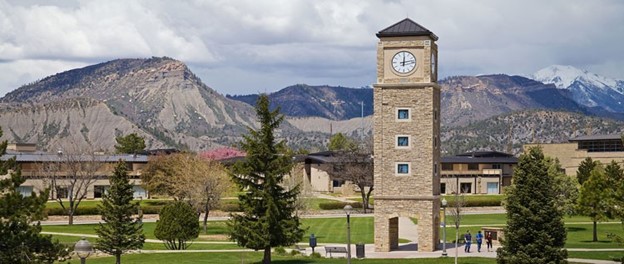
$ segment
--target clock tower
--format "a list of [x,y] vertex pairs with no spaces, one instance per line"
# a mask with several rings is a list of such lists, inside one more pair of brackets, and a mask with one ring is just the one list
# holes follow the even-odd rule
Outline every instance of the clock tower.
[[437,37],[433,32],[407,18],[375,34],[379,39],[377,50],[377,82],[374,86],[374,129],[375,247],[376,251],[390,251],[398,248],[399,217],[416,217],[418,221],[418,251],[434,251],[438,247],[439,239],[440,209],[440,182],[439,177],[440,155],[440,88],[437,82]]

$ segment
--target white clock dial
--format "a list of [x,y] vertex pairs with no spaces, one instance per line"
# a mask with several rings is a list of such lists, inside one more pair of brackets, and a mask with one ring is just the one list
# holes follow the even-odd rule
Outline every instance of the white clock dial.
[[405,51],[400,51],[393,56],[392,61],[392,66],[393,68],[397,73],[404,74],[411,72],[416,67],[416,63],[417,63],[416,59],[412,53]]

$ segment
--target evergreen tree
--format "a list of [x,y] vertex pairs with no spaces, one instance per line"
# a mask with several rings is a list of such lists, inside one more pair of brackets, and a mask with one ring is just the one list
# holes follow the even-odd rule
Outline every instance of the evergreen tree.
[[139,136],[135,133],[128,134],[130,135],[116,137],[117,146],[115,144],[115,148],[118,153],[132,154],[136,154],[144,150],[146,146],[144,138]]
[[355,142],[341,133],[337,133],[330,138],[328,146],[328,149],[332,151],[342,150],[345,151],[355,150],[357,146]]
[[611,203],[610,201],[614,195],[611,190],[613,190],[609,184],[605,171],[602,165],[598,163],[598,165],[591,171],[589,179],[585,181],[580,190],[578,205],[578,209],[581,214],[590,217],[593,222],[593,242],[598,242],[597,233],[597,222],[608,218],[608,213],[611,207]]
[[98,207],[104,223],[100,223],[96,230],[98,237],[96,247],[102,251],[115,256],[117,264],[121,264],[121,256],[125,251],[142,248],[145,238],[142,228],[142,224],[139,218],[133,218],[133,214],[138,212],[139,204],[133,202],[133,187],[129,182],[126,165],[124,161],[120,160],[115,168],[113,175],[109,180],[111,185],[108,193],[103,196],[102,203]]
[[155,237],[163,241],[167,249],[172,250],[182,250],[186,249],[191,245],[186,242],[197,238],[199,234],[199,225],[198,216],[195,209],[193,209],[189,203],[181,201],[176,201],[173,203],[169,204],[164,207],[159,214],[159,220],[154,231]]
[[522,263],[566,263],[567,251],[563,249],[566,238],[566,232],[562,218],[563,214],[557,207],[557,198],[553,185],[553,179],[549,176],[547,164],[544,160],[544,155],[539,147],[533,147],[520,156],[518,164],[514,171],[514,180],[512,186],[508,187],[507,200],[505,205],[507,213],[507,225],[504,229],[505,239],[501,241],[502,247],[498,249],[497,262],[505,264]]
[[591,171],[595,168],[598,163],[597,161],[593,161],[590,157],[586,157],[579,165],[579,168],[578,168],[576,176],[578,181],[580,185],[584,185],[582,184],[589,179]]
[[[18,189],[21,184],[25,182],[25,178],[21,177],[20,169],[16,164],[15,157],[5,160],[0,160],[0,175],[10,174],[8,178],[0,180],[0,263],[11,263],[15,264],[26,263],[54,263],[55,260],[61,260],[68,255],[67,249],[56,240],[52,241],[52,237],[48,235],[40,235],[41,229],[39,222],[43,217],[43,210],[47,201],[48,195],[48,190],[39,193],[38,195],[33,192],[28,196],[23,196]],[[6,153],[7,141],[3,141],[0,145],[0,157]],[[2,131],[0,128],[0,136],[2,136]]]
[[261,127],[257,130],[249,129],[249,134],[244,136],[241,147],[247,154],[246,159],[234,165],[230,173],[233,179],[245,193],[238,196],[243,210],[242,214],[232,214],[228,224],[230,237],[241,246],[257,250],[264,250],[263,263],[271,263],[271,247],[288,246],[300,241],[303,235],[299,218],[296,214],[296,199],[299,192],[299,185],[287,190],[280,184],[291,169],[292,165],[291,157],[287,153],[284,141],[276,142],[274,132],[285,118],[279,112],[279,108],[273,111],[269,111],[269,100],[267,95],[261,95],[257,101],[256,112]]

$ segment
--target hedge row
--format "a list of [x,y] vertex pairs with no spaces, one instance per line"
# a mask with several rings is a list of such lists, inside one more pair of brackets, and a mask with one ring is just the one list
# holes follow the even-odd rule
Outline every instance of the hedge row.
[[[497,206],[501,206],[503,199],[503,195],[467,195],[463,196],[464,202],[464,207],[476,207]],[[448,207],[455,207],[454,197],[453,195],[449,195],[444,197],[448,200]]]
[[323,210],[330,210],[345,209],[343,208],[347,205],[350,205],[354,208],[362,208],[362,203],[356,202],[349,203],[345,202],[322,202],[324,203],[319,203],[319,208]]
[[[100,214],[96,206],[79,206],[75,211],[74,215],[98,215]],[[236,200],[236,203],[223,203],[215,209],[227,212],[236,212],[241,211],[240,206]],[[163,205],[142,205],[141,207],[143,214],[158,214],[164,206],[164,202]],[[48,216],[59,215],[67,215],[65,210],[59,207],[54,207],[50,208],[44,208],[44,215]]]

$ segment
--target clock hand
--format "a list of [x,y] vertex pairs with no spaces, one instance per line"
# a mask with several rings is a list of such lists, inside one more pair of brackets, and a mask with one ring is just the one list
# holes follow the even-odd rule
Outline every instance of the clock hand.
[[405,55],[403,55],[403,60],[402,65],[405,66]]

